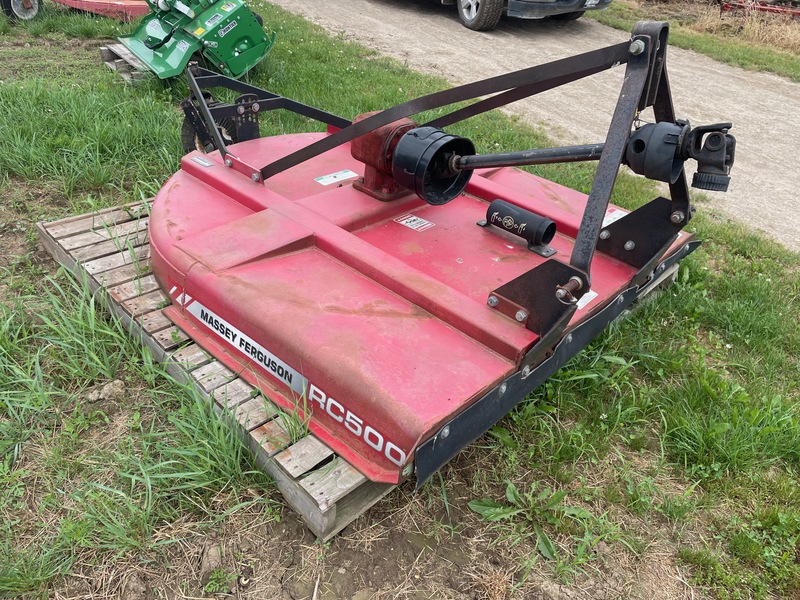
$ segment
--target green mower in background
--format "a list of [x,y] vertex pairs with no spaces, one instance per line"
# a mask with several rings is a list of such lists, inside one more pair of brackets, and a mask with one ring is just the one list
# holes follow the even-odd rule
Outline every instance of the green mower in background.
[[147,0],[152,12],[145,16],[133,34],[118,38],[121,43],[161,79],[165,79],[182,74],[193,54],[198,53],[207,61],[212,69],[232,78],[239,78],[264,58],[273,46],[275,37],[274,32],[269,36],[264,32],[262,18],[250,10],[243,0],[181,0]]

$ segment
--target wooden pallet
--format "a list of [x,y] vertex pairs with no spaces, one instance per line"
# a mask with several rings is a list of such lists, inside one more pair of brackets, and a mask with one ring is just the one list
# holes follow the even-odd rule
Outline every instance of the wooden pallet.
[[149,78],[153,75],[149,68],[127,48],[120,43],[115,43],[100,48],[101,60],[111,69],[118,72],[120,76],[128,82],[134,84]]
[[37,225],[41,242],[56,260],[84,282],[93,293],[99,292],[105,307],[129,329],[130,333],[148,347],[156,360],[164,364],[168,372],[178,380],[192,385],[221,412],[225,411],[252,452],[258,465],[274,479],[285,500],[300,516],[314,534],[325,542],[367,510],[396,486],[371,482],[314,436],[309,434],[292,444],[279,410],[267,401],[252,387],[194,343],[161,312],[170,302],[160,289],[150,268],[147,228],[150,203],[140,203]]

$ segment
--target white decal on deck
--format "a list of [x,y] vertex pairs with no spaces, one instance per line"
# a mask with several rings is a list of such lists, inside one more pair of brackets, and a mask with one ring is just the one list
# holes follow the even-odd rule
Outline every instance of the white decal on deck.
[[238,21],[232,21],[218,31],[218,35],[221,39],[223,37],[232,30],[238,25]]
[[604,220],[603,219],[602,227],[606,227],[611,224],[619,220],[628,214],[628,211],[612,206],[607,209]]
[[336,422],[342,424],[353,435],[361,439],[375,451],[382,454],[391,462],[398,466],[403,466],[407,458],[406,453],[395,444],[384,437],[381,433],[371,426],[365,423],[363,419],[353,413],[340,403],[313,384],[311,384],[308,393],[309,400],[315,403]]
[[212,162],[206,159],[199,156],[194,156],[191,160],[199,164],[204,167],[209,167],[214,166]]
[[345,169],[340,171],[316,178],[314,180],[322,185],[327,186],[342,181],[358,177],[358,174],[349,169]]
[[175,285],[170,290],[171,295],[177,294],[175,302],[184,306],[186,310],[216,335],[242,353],[252,358],[259,366],[268,371],[302,397],[306,397],[323,412],[353,435],[394,464],[401,467],[405,465],[407,458],[406,452],[346,407],[312,383],[301,374],[274,355],[246,334],[206,307],[186,294]]
[[431,222],[411,214],[408,213],[395,218],[394,221],[416,231],[421,232],[431,228],[435,226],[435,224]]
[[592,290],[590,290],[581,297],[576,305],[577,310],[583,309],[587,305],[598,296],[598,293]]
[[209,329],[244,354],[250,357],[258,364],[299,394],[304,394],[308,388],[308,379],[267,350],[257,342],[242,332],[215,313],[196,301],[186,304],[186,310],[200,321]]

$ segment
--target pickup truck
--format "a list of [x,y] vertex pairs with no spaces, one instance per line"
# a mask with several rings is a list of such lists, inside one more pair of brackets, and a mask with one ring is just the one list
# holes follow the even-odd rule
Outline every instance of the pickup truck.
[[456,5],[461,22],[468,28],[479,31],[491,30],[496,26],[505,11],[509,17],[528,19],[536,19],[549,18],[561,20],[574,20],[579,18],[588,10],[601,10],[611,4],[612,0],[435,0],[438,4],[449,5]]

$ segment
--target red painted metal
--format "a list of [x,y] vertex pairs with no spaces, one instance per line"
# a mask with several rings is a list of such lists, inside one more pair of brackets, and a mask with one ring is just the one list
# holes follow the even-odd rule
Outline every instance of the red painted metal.
[[143,0],[54,0],[60,4],[76,9],[103,16],[118,19],[124,21],[131,21],[150,12],[150,6]]
[[[213,354],[288,410],[311,416],[310,429],[373,481],[397,482],[413,459],[415,448],[449,420],[518,369],[523,356],[539,338],[520,323],[487,306],[488,293],[546,260],[528,250],[523,240],[478,224],[492,199],[501,198],[554,220],[559,228],[551,246],[559,250],[556,259],[568,262],[587,196],[511,167],[475,172],[466,192],[445,206],[429,206],[410,193],[392,202],[382,202],[354,188],[353,183],[366,169],[346,143],[271,178],[261,185],[224,166],[219,154],[184,156],[181,168],[160,191],[154,203],[150,223],[153,268],[173,301],[169,315]],[[591,315],[627,287],[636,269],[599,252],[593,261],[593,299],[575,313],[571,327]],[[229,147],[240,163],[253,165],[277,159],[330,134],[310,133],[257,139]]]
[[[381,127],[355,139],[351,145],[351,153],[354,158],[364,163],[364,176],[356,179],[353,183],[354,188],[382,201],[390,201],[406,195],[407,191],[396,182],[392,174],[392,157],[399,140],[405,133],[418,125],[410,119],[404,119]],[[356,123],[376,113],[361,114],[352,122]]]

